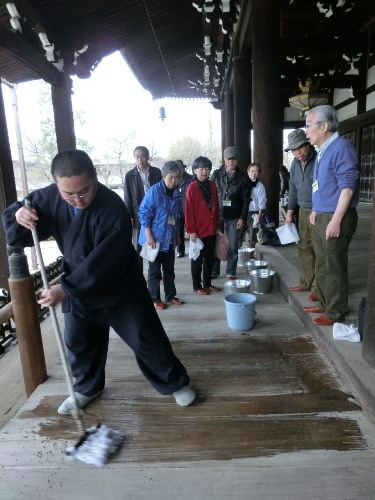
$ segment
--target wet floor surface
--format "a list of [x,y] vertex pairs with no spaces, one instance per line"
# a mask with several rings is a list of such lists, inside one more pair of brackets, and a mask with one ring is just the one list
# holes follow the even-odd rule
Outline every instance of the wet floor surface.
[[[271,336],[253,337],[244,335],[236,338],[195,341],[178,341],[174,343],[175,352],[186,366],[192,366],[191,377],[197,381],[198,399],[190,408],[178,408],[171,398],[154,397],[145,390],[143,381],[132,358],[127,355],[126,367],[131,376],[124,388],[122,372],[124,365],[114,354],[117,348],[121,351],[121,342],[113,339],[108,369],[111,374],[110,386],[100,399],[90,405],[85,417],[85,424],[90,426],[102,421],[114,428],[126,429],[126,442],[114,463],[174,461],[183,457],[185,461],[224,460],[248,457],[270,456],[301,450],[361,450],[366,444],[355,416],[359,409],[352,396],[340,388],[334,373],[309,337],[297,337],[286,340]],[[60,401],[55,397],[46,397],[36,409],[22,414],[23,420],[38,417],[47,419],[40,429],[41,439],[75,439],[76,430],[69,417],[48,422],[48,417]],[[74,432],[69,437],[69,424]]]
[[[67,394],[61,363],[48,364],[49,380],[35,391],[16,416],[0,431],[0,499],[68,498],[121,500],[126,499],[229,499],[368,499],[375,499],[375,427],[352,393],[283,296],[276,283],[271,293],[257,296],[254,328],[245,332],[236,332],[227,327],[223,292],[202,298],[192,292],[189,259],[176,260],[177,295],[186,302],[183,306],[170,306],[159,313],[175,352],[187,368],[199,398],[190,408],[179,408],[172,397],[159,396],[142,376],[131,352],[116,335],[111,335],[108,359],[106,388],[101,397],[87,407],[84,413],[85,428],[100,423],[124,432],[126,439],[123,447],[106,467],[99,469],[81,462],[69,462],[65,456],[65,448],[77,440],[80,433],[71,416],[60,416],[55,412]],[[246,279],[246,269],[238,268],[238,278]],[[216,286],[224,286],[224,278],[214,281]],[[322,335],[332,334],[327,328]]]

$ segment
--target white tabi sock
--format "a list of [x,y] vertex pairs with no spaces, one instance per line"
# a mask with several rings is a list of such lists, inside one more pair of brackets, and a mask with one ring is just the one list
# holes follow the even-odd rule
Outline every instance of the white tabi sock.
[[187,406],[193,403],[196,398],[196,393],[194,389],[190,386],[188,385],[175,392],[173,392],[173,396],[174,396],[177,404],[181,406]]
[[[79,409],[83,408],[88,404],[95,399],[100,395],[102,391],[99,391],[95,394],[90,396],[86,396],[76,392],[74,392],[76,400],[76,403]],[[76,407],[75,403],[71,395],[65,400],[57,410],[59,414],[67,415],[71,413]]]

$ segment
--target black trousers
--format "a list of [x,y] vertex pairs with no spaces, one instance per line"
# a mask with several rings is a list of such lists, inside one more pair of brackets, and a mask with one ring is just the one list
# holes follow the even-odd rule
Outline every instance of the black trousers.
[[[191,259],[191,270],[193,285],[193,290],[196,290],[202,288],[202,280],[203,282],[203,288],[211,287],[211,279],[212,271],[214,263],[216,235],[210,235],[201,239],[204,245],[203,249],[200,252],[199,257],[195,260]],[[203,269],[203,277],[202,274],[202,267]]]
[[185,221],[184,217],[179,217],[178,220],[178,234],[180,242],[180,243],[177,247],[177,252],[181,254],[185,254]]
[[163,279],[165,298],[166,302],[176,296],[175,277],[175,273],[174,269],[175,263],[175,252],[172,244],[170,245],[169,250],[166,252],[159,251],[159,252],[154,262],[149,262],[148,277],[148,289],[153,302],[159,301],[161,300],[160,291],[160,281],[162,277]]
[[[104,388],[105,384],[105,368],[107,357],[110,326],[134,352],[139,367],[144,376],[159,393],[166,395],[173,393],[189,383],[189,377],[185,368],[173,352],[171,345],[153,305],[148,292],[143,276],[143,283],[134,284],[131,295],[120,305],[112,308],[93,311],[73,312],[65,313],[65,341],[68,352],[68,360],[72,373],[75,378],[74,390],[80,394],[92,395]],[[126,371],[123,378],[126,379]]]

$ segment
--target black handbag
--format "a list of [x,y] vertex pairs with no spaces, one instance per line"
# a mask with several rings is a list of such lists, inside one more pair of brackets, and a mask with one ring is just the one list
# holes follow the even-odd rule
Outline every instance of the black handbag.
[[261,226],[257,234],[257,240],[260,245],[282,246],[273,222],[270,222],[268,216],[265,214],[263,218],[264,222]]

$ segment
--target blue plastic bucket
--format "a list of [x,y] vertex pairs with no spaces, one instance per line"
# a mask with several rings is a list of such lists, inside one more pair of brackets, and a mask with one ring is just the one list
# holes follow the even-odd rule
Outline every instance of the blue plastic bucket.
[[254,295],[247,293],[234,293],[226,296],[224,299],[226,310],[228,328],[237,331],[244,331],[249,330],[254,326],[254,321],[256,297]]

